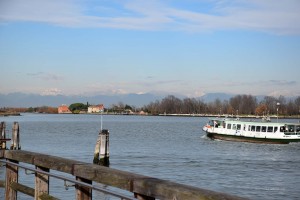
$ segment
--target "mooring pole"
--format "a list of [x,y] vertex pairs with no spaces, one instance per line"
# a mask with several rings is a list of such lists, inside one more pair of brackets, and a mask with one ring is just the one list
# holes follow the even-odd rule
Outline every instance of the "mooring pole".
[[13,150],[19,150],[21,149],[20,144],[19,130],[19,126],[18,122],[14,122],[12,132],[12,141],[10,149]]
[[6,149],[6,132],[5,128],[6,130],[6,126],[5,122],[1,122],[0,127],[0,141],[1,139],[0,145],[0,149]]
[[103,130],[101,130],[98,136],[98,137],[95,148],[94,157],[93,163],[105,166],[109,166],[109,131],[105,129]]

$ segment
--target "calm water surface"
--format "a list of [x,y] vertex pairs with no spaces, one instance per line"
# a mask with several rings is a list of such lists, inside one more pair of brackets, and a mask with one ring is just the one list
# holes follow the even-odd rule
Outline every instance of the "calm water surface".
[[[299,199],[300,195],[300,143],[284,145],[243,143],[222,141],[213,141],[207,138],[201,127],[207,122],[208,118],[187,117],[130,116],[103,116],[103,128],[110,130],[110,167],[185,184],[216,191],[223,192],[253,199]],[[23,114],[22,116],[10,117],[0,117],[0,121],[5,121],[10,135],[13,121],[18,121],[20,126],[21,144],[23,150],[34,151],[91,163],[93,159],[94,148],[100,128],[101,115],[58,115],[36,114]],[[74,199],[74,189],[65,190],[63,181],[51,179],[50,194],[62,199]],[[33,187],[33,176],[20,173],[20,182]],[[112,199],[108,197],[95,194],[95,199]],[[4,170],[0,167],[0,178],[3,179]],[[32,199],[24,195],[20,195],[18,199]],[[4,195],[4,191],[0,188],[0,200]]]

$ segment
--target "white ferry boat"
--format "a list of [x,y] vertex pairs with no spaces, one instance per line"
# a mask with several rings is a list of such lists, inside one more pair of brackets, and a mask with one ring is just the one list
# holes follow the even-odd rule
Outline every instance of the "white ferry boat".
[[292,142],[300,142],[300,123],[294,123],[272,122],[265,122],[243,121],[224,118],[226,119],[215,118],[217,119],[211,119],[202,129],[207,133],[207,137],[212,139],[216,139],[232,141],[237,141],[257,143],[281,143],[286,144]]

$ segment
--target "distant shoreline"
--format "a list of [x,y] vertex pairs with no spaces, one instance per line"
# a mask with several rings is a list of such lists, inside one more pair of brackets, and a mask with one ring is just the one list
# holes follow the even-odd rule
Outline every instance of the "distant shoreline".
[[0,113],[0,116],[5,116],[3,117],[10,116],[21,116],[21,114],[20,113],[12,112],[8,112],[6,113],[5,111],[4,113]]
[[[136,114],[118,113],[102,113],[102,115],[110,115],[137,116],[160,116],[165,117],[163,116],[170,117],[205,117],[224,118],[241,118],[246,119],[244,118],[253,119],[262,119],[263,116],[247,115],[242,115],[238,116],[232,115],[224,115],[204,114],[159,114],[155,115],[151,114]],[[16,116],[22,116],[20,112],[7,112],[1,113],[0,111],[0,115],[1,117]],[[300,121],[300,116],[296,115],[298,116],[293,115],[295,116],[278,116],[278,119],[299,119]],[[101,115],[101,113],[79,113],[73,115],[80,115],[84,114],[89,115]],[[268,116],[272,119],[277,119],[277,116],[275,115],[271,115],[273,116]],[[62,113],[59,115],[71,115],[74,113]],[[54,114],[52,113],[31,113],[33,114]],[[26,113],[30,113],[31,112],[24,112]]]
[[[241,118],[258,119],[262,119],[263,117],[264,116],[248,115],[241,115],[237,116],[233,115],[224,115],[206,114],[139,114],[135,113],[131,114],[123,113],[110,113],[104,112],[106,113],[102,113],[102,115],[114,115],[133,116],[160,116],[165,117],[163,116],[170,117],[205,117],[224,118]],[[280,116],[282,115],[278,116],[278,119],[299,119],[300,121],[300,116],[296,115],[290,116]],[[93,115],[101,115],[101,113],[79,113],[80,116],[80,114]],[[277,119],[277,116],[275,115],[270,115],[272,116],[268,116],[272,119]],[[64,114],[74,114],[72,113],[61,113]]]

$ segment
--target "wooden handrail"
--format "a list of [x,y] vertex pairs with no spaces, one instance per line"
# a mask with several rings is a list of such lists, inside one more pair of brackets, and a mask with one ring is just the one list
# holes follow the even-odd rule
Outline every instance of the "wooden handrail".
[[141,199],[157,198],[158,199],[175,199],[177,200],[182,199],[186,200],[193,199],[205,200],[224,199],[224,200],[229,199],[233,200],[244,199],[240,197],[198,188],[197,187],[189,186],[155,178],[132,173],[106,167],[74,160],[38,153],[20,150],[5,150],[4,154],[4,158],[37,166],[70,174],[88,180],[123,189],[134,193],[137,197],[141,197]]

